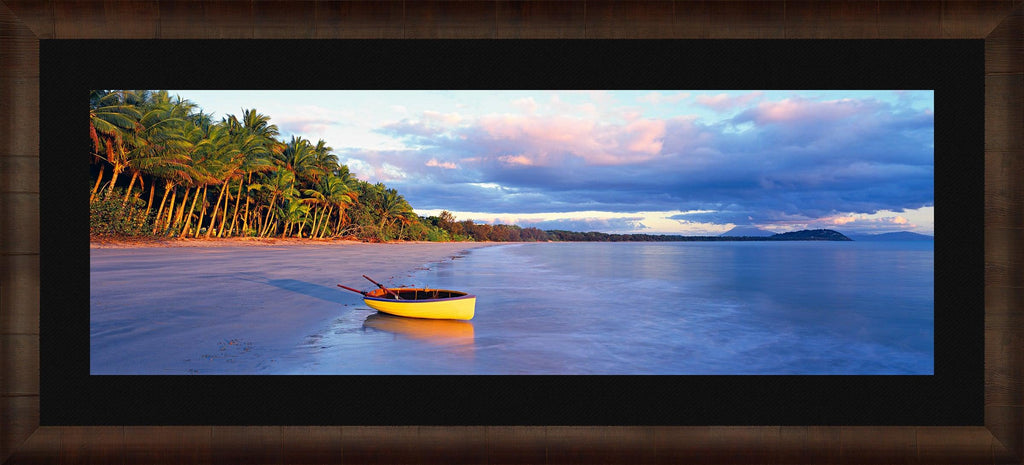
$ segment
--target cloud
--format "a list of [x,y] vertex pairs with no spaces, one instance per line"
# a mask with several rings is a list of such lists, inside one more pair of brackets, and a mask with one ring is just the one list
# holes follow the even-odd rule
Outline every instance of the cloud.
[[438,167],[446,169],[456,169],[459,167],[455,163],[451,162],[439,162],[436,158],[432,158],[424,164],[429,167]]
[[696,97],[694,101],[698,104],[702,105],[720,112],[726,111],[738,107],[746,105],[761,98],[763,94],[762,92],[752,92],[739,95],[731,95],[723,93],[714,95],[703,94]]
[[[591,210],[613,212],[700,210],[704,213],[681,214],[668,221],[694,223],[777,225],[780,229],[796,225],[826,224],[824,217],[843,222],[845,217],[932,206],[934,197],[933,113],[870,98],[822,100],[796,97],[773,101],[747,95],[747,107],[726,120],[711,120],[690,116],[654,118],[637,110],[609,109],[596,113],[530,113],[529,98],[518,102],[524,113],[495,113],[478,116],[433,112],[386,125],[379,130],[406,143],[407,150],[384,151],[350,150],[345,155],[379,168],[385,161],[404,174],[395,184],[415,208],[522,213]],[[911,227],[912,219],[901,225],[894,214],[886,227]],[[709,103],[723,107],[737,104],[738,97]],[[553,95],[554,104],[581,109]],[[858,219],[841,225],[852,227],[870,224]],[[364,176],[386,176],[390,173],[374,170]],[[507,190],[484,189],[486,183],[502,186]],[[367,170],[352,168],[362,177]]]
[[656,105],[665,103],[674,104],[686,99],[690,97],[690,93],[686,92],[682,92],[667,94],[663,94],[659,92],[651,92],[653,93],[646,94],[638,98],[637,101]]

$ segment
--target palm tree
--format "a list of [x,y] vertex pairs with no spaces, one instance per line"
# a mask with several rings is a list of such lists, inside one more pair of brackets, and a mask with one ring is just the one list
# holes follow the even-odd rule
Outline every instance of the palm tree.
[[[125,155],[124,166],[132,175],[124,200],[129,198],[136,180],[140,180],[143,173],[157,177],[182,179],[181,173],[185,168],[188,159],[185,153],[191,146],[191,142],[182,135],[182,125],[188,124],[187,118],[191,108],[190,104],[174,103],[161,101],[149,103],[143,110],[136,129],[128,138],[133,148]],[[152,183],[148,205],[152,205],[154,191]]]
[[[94,162],[105,158],[109,163],[113,164],[120,161],[126,150],[124,143],[126,135],[134,131],[141,114],[135,106],[126,102],[127,98],[131,91],[115,91],[93,90],[90,94],[90,121],[89,126],[92,143],[92,153]],[[100,186],[105,165],[101,165],[99,174],[91,195],[90,200],[94,198]],[[105,157],[100,155],[101,148]],[[114,179],[116,181],[116,173]]]
[[320,177],[335,172],[339,166],[339,159],[336,154],[331,153],[334,149],[326,145],[326,142],[321,138],[313,148],[313,164],[315,169],[311,171],[311,179],[313,184],[319,183]]

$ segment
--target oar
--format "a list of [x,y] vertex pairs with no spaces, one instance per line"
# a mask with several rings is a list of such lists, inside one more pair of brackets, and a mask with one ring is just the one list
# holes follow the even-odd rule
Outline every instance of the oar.
[[363,277],[379,287],[392,295],[397,299],[395,300],[402,300],[400,296],[396,293],[390,289],[375,281],[371,278],[365,275],[362,275]]
[[351,291],[361,294],[365,297],[368,293],[349,287],[339,284],[337,284],[337,286],[345,289]]

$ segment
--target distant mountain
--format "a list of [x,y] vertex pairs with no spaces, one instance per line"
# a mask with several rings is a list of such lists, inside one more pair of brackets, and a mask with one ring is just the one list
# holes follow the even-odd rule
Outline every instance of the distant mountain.
[[836,231],[825,229],[819,229],[815,230],[804,230],[777,234],[770,236],[768,240],[787,241],[851,241],[850,238]]
[[933,241],[935,237],[911,232],[902,231],[898,232],[864,235],[851,235],[850,237],[855,241]]
[[766,237],[774,235],[774,233],[752,226],[736,226],[728,231],[719,235],[721,237]]

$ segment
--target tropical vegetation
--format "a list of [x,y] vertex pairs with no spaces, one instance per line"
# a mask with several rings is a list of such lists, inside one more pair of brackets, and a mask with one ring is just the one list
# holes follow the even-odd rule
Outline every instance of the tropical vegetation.
[[381,183],[372,184],[355,178],[324,139],[313,142],[296,134],[285,140],[269,116],[254,109],[243,109],[241,115],[228,115],[216,121],[193,102],[158,90],[95,90],[90,93],[89,146],[92,178],[90,185],[90,231],[92,236],[183,238],[264,237],[301,238],[348,238],[369,241],[413,240],[448,241],[526,241],[547,239],[542,230],[515,226],[476,224],[468,220],[459,222],[447,211],[436,217],[419,217],[400,192]]

